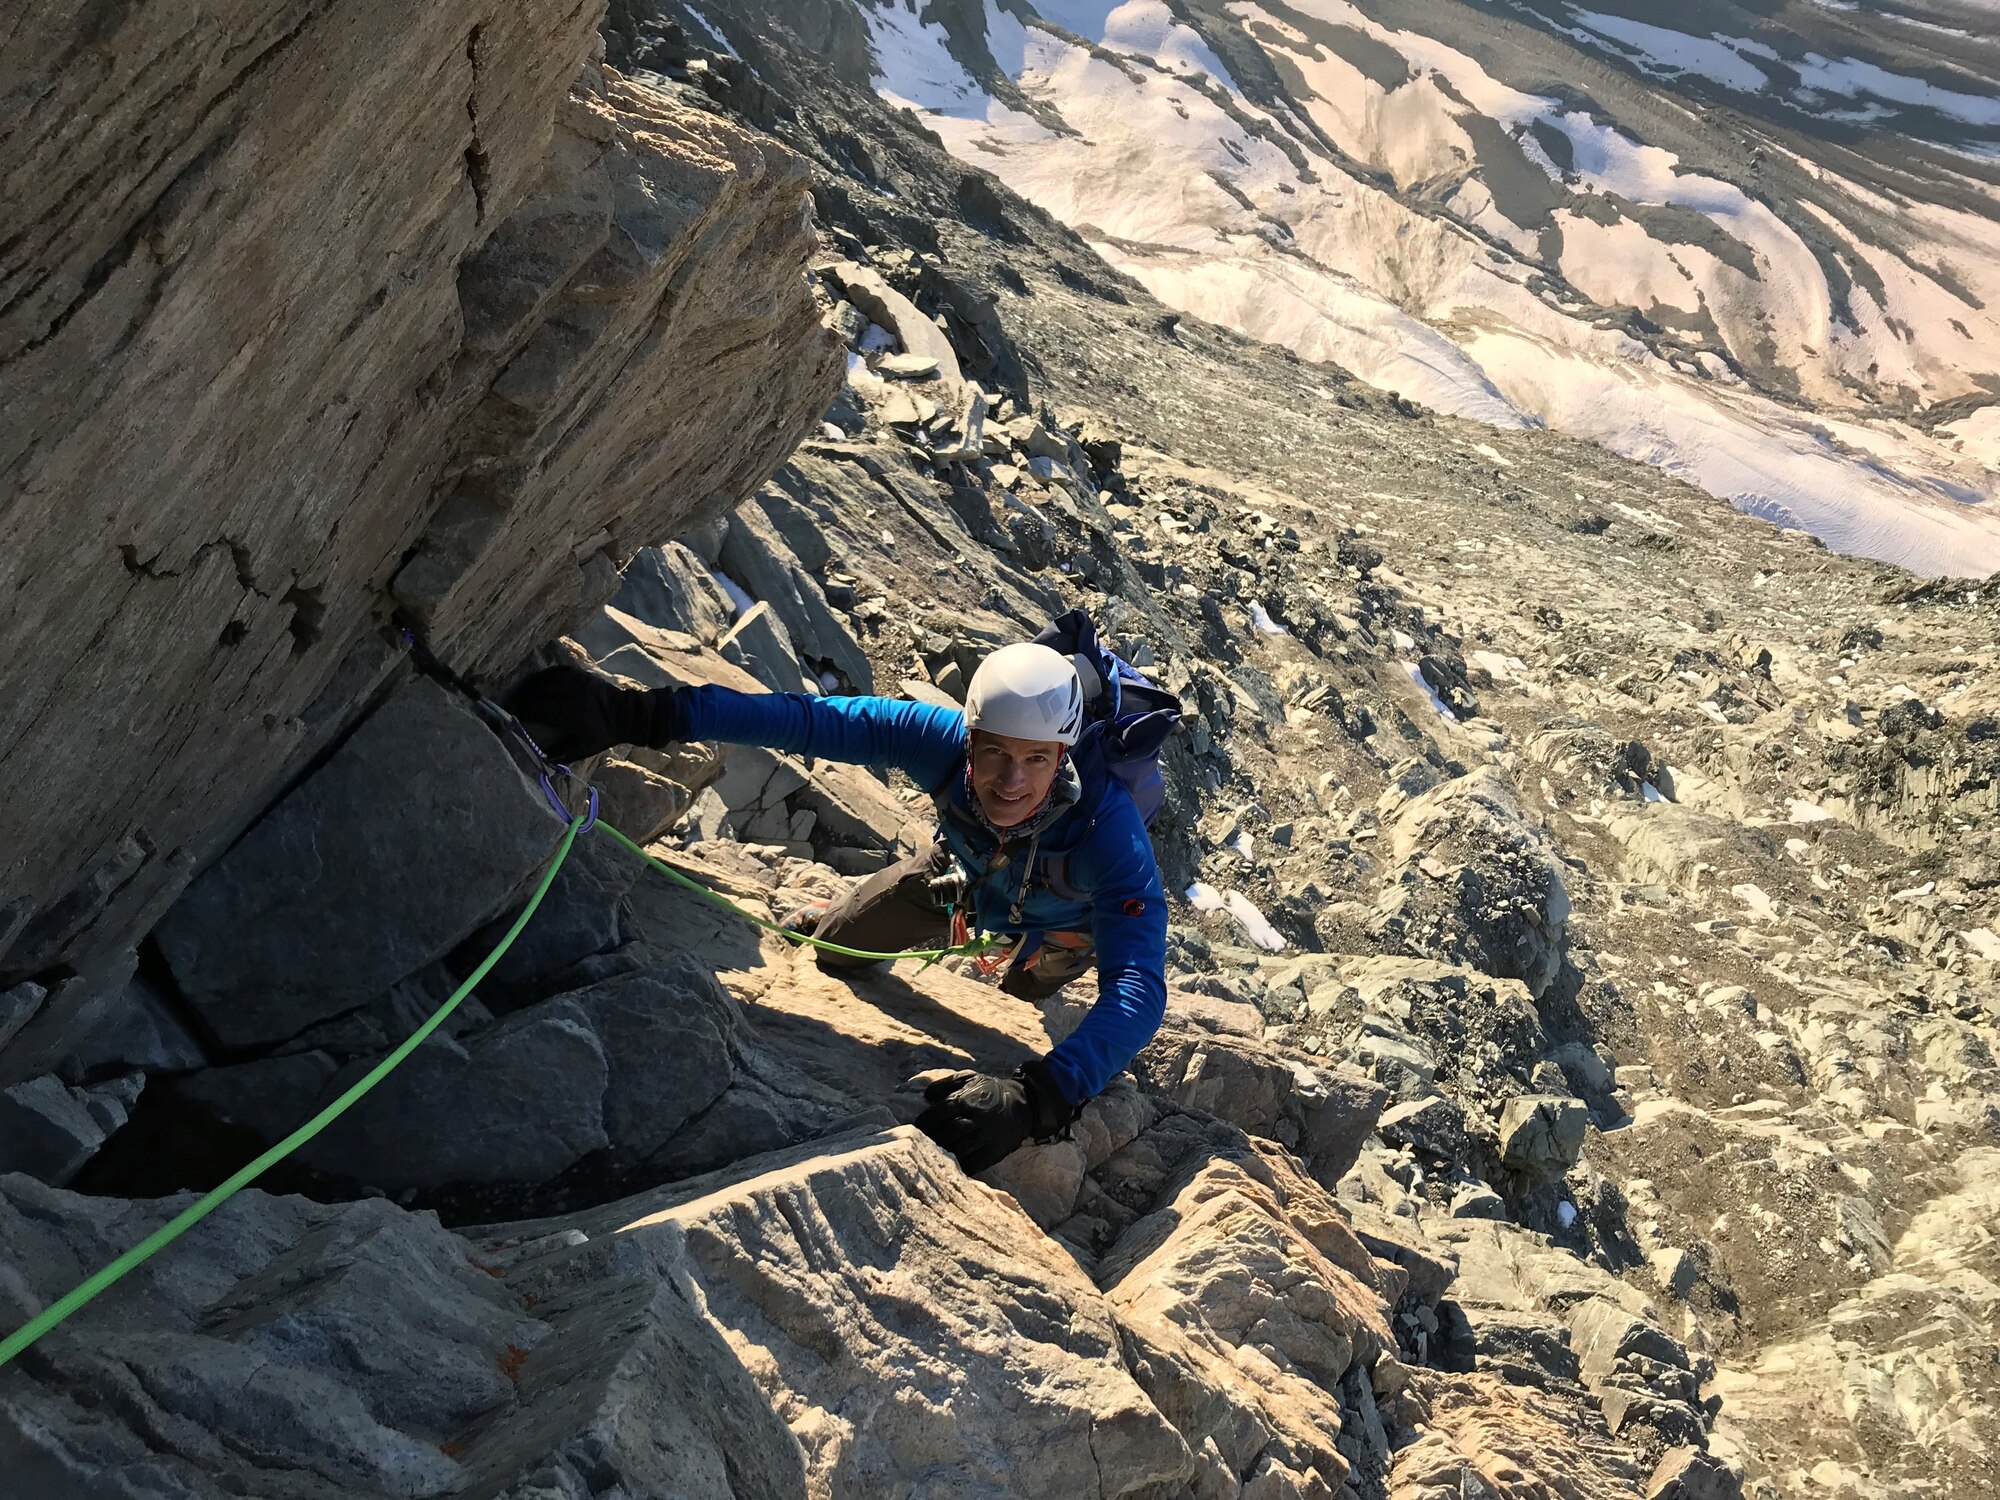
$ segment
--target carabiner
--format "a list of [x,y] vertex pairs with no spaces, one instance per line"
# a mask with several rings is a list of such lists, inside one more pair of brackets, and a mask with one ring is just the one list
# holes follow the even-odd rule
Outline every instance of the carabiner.
[[552,775],[557,774],[581,783],[585,788],[587,801],[580,832],[588,832],[597,824],[599,810],[599,794],[594,786],[578,777],[565,765],[553,767],[553,772],[543,772],[539,779],[542,790],[552,807],[565,824],[576,821],[577,816],[563,801],[553,787]]

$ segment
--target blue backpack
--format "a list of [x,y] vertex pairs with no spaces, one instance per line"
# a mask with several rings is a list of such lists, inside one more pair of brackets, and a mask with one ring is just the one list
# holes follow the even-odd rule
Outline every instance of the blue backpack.
[[1159,758],[1167,738],[1178,725],[1184,711],[1177,696],[1160,687],[1099,642],[1094,624],[1082,609],[1072,609],[1058,617],[1034,639],[1066,656],[1081,655],[1096,667],[1105,690],[1085,705],[1091,720],[1084,733],[1097,733],[1107,771],[1125,786],[1148,828],[1164,803],[1165,789]]

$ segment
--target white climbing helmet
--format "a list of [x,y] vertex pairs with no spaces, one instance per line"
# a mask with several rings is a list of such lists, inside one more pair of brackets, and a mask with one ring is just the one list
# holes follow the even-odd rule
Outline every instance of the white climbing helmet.
[[1017,739],[1075,744],[1081,732],[1084,693],[1073,661],[1045,645],[1022,643],[1002,647],[985,657],[973,675],[964,701],[967,727]]

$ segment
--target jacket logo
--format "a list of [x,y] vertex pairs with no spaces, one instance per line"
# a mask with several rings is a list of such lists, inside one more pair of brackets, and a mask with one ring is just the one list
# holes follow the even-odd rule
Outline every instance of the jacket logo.
[[1123,914],[1129,917],[1137,917],[1143,914],[1146,908],[1144,900],[1132,898],[1124,901],[1121,908]]

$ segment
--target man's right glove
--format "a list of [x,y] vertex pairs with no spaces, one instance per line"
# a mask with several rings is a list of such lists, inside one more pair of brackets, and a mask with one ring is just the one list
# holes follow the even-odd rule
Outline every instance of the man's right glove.
[[1069,1106],[1039,1059],[1024,1063],[1010,1079],[962,1071],[933,1082],[924,1090],[928,1107],[914,1123],[954,1156],[967,1175],[976,1175],[999,1163],[1028,1141],[1053,1137],[1075,1118],[1077,1111]]
[[583,759],[620,743],[662,748],[688,738],[688,708],[678,687],[649,690],[623,688],[598,673],[571,665],[557,665],[532,673],[507,694],[502,706],[516,716],[541,748],[555,761]]

